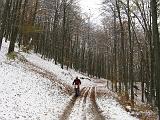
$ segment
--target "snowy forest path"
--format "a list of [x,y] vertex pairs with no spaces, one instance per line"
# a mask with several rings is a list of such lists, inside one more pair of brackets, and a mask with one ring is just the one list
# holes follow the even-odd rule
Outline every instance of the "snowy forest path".
[[96,102],[96,87],[83,87],[81,91],[81,95],[78,97],[73,96],[71,100],[66,107],[63,113],[60,117],[60,120],[70,120],[70,118],[74,118],[76,119],[77,117],[77,120],[81,119],[82,120],[104,120],[106,119],[102,116],[100,111],[101,111]]
[[[70,117],[74,118],[73,117],[73,116],[77,117],[77,120],[79,119],[82,120],[105,120],[105,118],[101,115],[101,111],[96,102],[96,92],[99,94],[96,90],[96,87],[94,86],[90,87],[83,87],[81,90],[80,94],[82,94],[78,97],[75,97],[75,95],[73,95],[70,101],[66,106],[63,113],[62,114],[59,118],[61,119],[59,120],[70,120]],[[64,90],[66,93],[71,95],[72,93],[73,88],[70,86],[58,80],[57,79],[55,74],[47,70],[36,65],[24,58],[19,57],[19,59],[22,63],[24,65],[24,69],[29,70],[36,73],[37,74],[52,81],[54,83],[52,84],[57,84],[62,87],[63,87],[62,90]]]

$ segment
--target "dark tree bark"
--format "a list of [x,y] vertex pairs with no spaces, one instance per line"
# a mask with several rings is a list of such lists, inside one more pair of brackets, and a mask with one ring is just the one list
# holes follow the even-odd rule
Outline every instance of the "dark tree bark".
[[154,76],[156,83],[156,98],[158,109],[159,116],[159,120],[160,120],[160,63],[159,65],[160,57],[160,47],[159,34],[158,29],[157,18],[158,20],[157,13],[157,0],[151,0],[151,5],[152,21],[152,36],[154,48],[154,57],[155,63],[154,61],[155,78]]
[[116,6],[118,14],[119,21],[120,25],[120,34],[121,32],[120,36],[121,34],[120,40],[121,38],[121,63],[120,61],[122,68],[121,67],[122,75],[122,79],[124,83],[125,89],[125,93],[126,99],[129,99],[128,92],[128,82],[126,78],[126,60],[125,51],[125,47],[124,43],[125,45],[124,40],[124,29],[121,16],[120,8],[119,4],[120,5],[119,3],[121,2],[118,0],[116,0]]
[[2,12],[2,20],[0,22],[1,22],[0,27],[0,48],[1,50],[2,40],[4,36],[4,33],[6,28],[7,18],[10,16],[8,16],[10,12],[11,6],[12,5],[10,5],[12,1],[10,0],[6,0],[4,7],[4,10]]
[[13,3],[13,8],[12,12],[11,16],[12,14],[11,18],[12,22],[11,33],[11,38],[9,47],[8,52],[9,53],[13,52],[14,50],[15,44],[17,37],[19,29],[18,22],[19,24],[19,14],[20,16],[19,12],[20,14],[21,4],[22,0],[18,1],[20,0],[15,0]]
[[134,84],[133,69],[133,43],[131,33],[131,25],[130,10],[130,4],[129,0],[127,0],[127,10],[128,24],[128,28],[129,42],[129,80],[131,84],[131,99],[132,107],[134,107],[134,90],[133,86]]

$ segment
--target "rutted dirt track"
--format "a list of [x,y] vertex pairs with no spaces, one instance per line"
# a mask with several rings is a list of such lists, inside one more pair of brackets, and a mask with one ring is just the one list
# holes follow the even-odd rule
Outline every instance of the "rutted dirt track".
[[[83,87],[81,91],[81,95],[78,97],[77,98],[73,96],[73,97],[69,103],[66,107],[63,113],[60,117],[60,120],[69,120],[69,117],[72,116],[77,116],[77,119],[81,118],[81,120],[105,120],[105,118],[101,115],[100,110],[97,105],[96,100],[96,87]],[[82,114],[78,116],[76,115],[78,114],[74,115],[74,109],[75,105],[76,107],[75,103],[76,104],[79,106],[79,110],[76,111]]]
[[[96,87],[83,87],[81,90],[80,94],[82,94],[78,97],[73,96],[68,104],[64,110],[63,114],[59,117],[60,119],[61,120],[69,120],[70,116],[76,116],[77,118],[76,120],[78,120],[80,117],[80,120],[105,120],[105,119],[101,114],[100,110],[96,102]],[[70,87],[71,86],[65,85],[67,84],[62,83],[56,79],[56,76],[52,73],[30,62],[25,59],[25,61],[23,62],[25,66],[24,66],[25,68],[41,75],[41,76],[49,79],[53,81],[51,82],[57,83],[65,88],[67,92],[72,91]],[[77,114],[75,115],[75,112],[73,111],[77,111],[78,115],[78,117]],[[74,107],[77,105],[79,107]],[[77,109],[78,108],[80,109]]]

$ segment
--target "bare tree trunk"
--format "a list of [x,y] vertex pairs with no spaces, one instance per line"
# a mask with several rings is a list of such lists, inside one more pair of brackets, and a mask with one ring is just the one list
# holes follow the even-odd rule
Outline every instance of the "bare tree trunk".
[[133,86],[134,82],[133,71],[133,43],[131,35],[131,24],[130,11],[129,4],[130,6],[129,0],[127,0],[127,11],[128,21],[128,25],[129,39],[129,79],[131,82],[130,81],[131,85],[131,99],[132,107],[134,107],[134,91]]
[[158,109],[159,116],[159,120],[160,120],[160,63],[159,65],[160,57],[160,49],[159,34],[158,30],[157,17],[157,1],[155,0],[151,0],[151,5],[152,21],[152,36],[154,48],[154,56],[155,60],[154,64],[155,72],[154,70],[155,74],[156,88],[156,98]]
[[12,18],[11,16],[12,21],[12,25],[11,29],[12,27],[11,38],[10,43],[8,51],[8,53],[10,53],[14,51],[15,44],[17,37],[17,36],[19,29],[18,22],[19,24],[19,15],[20,11],[19,13],[21,6],[21,4],[22,0],[18,1],[20,0],[15,0],[13,3]]
[[10,16],[8,16],[10,12],[11,6],[12,5],[10,5],[12,1],[10,0],[6,0],[4,7],[4,10],[2,11],[2,15],[0,27],[0,48],[1,50],[2,40],[4,36],[5,28],[6,30],[7,18]]
[[125,93],[126,99],[129,99],[128,90],[128,82],[126,78],[126,61],[125,50],[124,46],[125,48],[124,43],[124,30],[122,20],[120,11],[119,0],[116,0],[116,4],[118,15],[120,25],[121,39],[120,37],[121,41],[121,51],[122,49],[121,54],[121,60],[122,70],[121,68],[122,72],[122,79],[124,83],[125,89]]
[[64,62],[64,53],[65,47],[64,49],[65,42],[66,37],[65,39],[66,36],[66,32],[65,34],[66,30],[66,9],[67,5],[66,4],[66,0],[63,0],[63,19],[62,32],[62,45],[61,58],[61,67],[63,70]]

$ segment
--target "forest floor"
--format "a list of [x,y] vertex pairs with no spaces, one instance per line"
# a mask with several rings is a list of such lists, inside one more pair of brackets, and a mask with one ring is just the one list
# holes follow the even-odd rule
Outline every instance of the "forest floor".
[[[27,53],[19,52],[17,48],[16,51],[17,56],[15,60],[11,60],[6,57],[8,46],[9,42],[5,43],[3,40],[2,48],[0,52],[0,120],[68,120],[130,120],[138,120],[138,118],[131,116],[131,113],[126,111],[122,105],[121,106],[117,99],[116,100],[117,95],[110,91],[106,86],[106,80],[102,79],[90,78],[75,71],[71,69],[61,69],[59,65],[55,65],[53,60],[49,61],[41,58],[41,56],[33,53]],[[77,76],[84,79],[81,79],[82,84],[81,87],[81,94],[79,97],[75,97],[74,93],[74,89],[72,85],[73,80]]]

